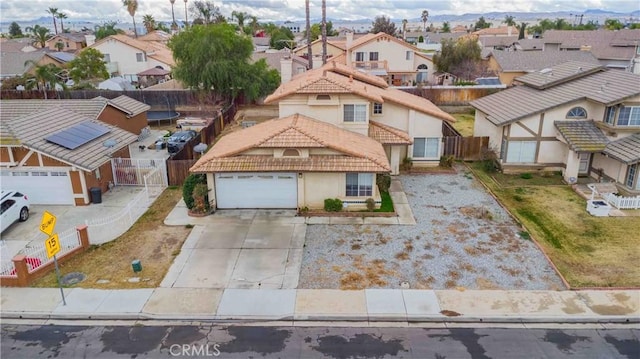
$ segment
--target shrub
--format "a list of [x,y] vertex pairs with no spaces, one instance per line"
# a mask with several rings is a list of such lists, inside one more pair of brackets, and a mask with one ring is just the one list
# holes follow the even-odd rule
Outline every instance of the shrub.
[[375,200],[372,198],[367,198],[365,202],[366,204],[367,210],[372,211],[376,210],[375,209]]
[[183,199],[187,208],[191,210],[194,206],[195,202],[193,198],[194,188],[196,185],[201,183],[206,184],[206,178],[204,174],[190,174],[185,180],[183,186]]
[[520,178],[525,179],[532,179],[533,177],[534,176],[530,173],[522,173],[520,176]]
[[441,155],[439,164],[441,167],[450,168],[453,166],[453,163],[455,159],[455,157],[451,155],[447,155],[449,156],[442,156]]
[[402,170],[407,170],[407,171],[411,169],[413,165],[412,158],[408,157],[405,157],[403,160],[401,167]]
[[197,213],[206,213],[209,209],[209,204],[207,199],[208,193],[208,188],[206,183],[198,183],[194,186],[192,195],[194,203],[192,210]]
[[324,200],[324,210],[328,212],[337,212],[341,211],[343,207],[343,203],[340,199],[334,198],[335,199],[328,198]]
[[529,240],[531,239],[530,234],[526,231],[522,231],[518,232],[518,234],[522,239]]
[[380,191],[381,192],[388,192],[391,184],[391,176],[388,174],[377,174],[376,179],[376,184],[377,184]]

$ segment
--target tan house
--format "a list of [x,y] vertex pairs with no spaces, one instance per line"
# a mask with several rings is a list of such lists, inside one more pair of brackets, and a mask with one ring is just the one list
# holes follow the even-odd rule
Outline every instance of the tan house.
[[87,41],[84,33],[59,33],[46,41],[45,46],[50,50],[54,51],[75,52],[87,46]]
[[602,181],[614,181],[621,192],[640,194],[640,105],[640,76],[622,71],[608,70],[598,64],[575,62],[568,62],[520,77],[516,80],[522,84],[471,102],[476,111],[474,129],[475,136],[490,136],[490,146],[496,150],[505,171],[562,170],[566,183],[575,183],[580,176],[590,176]]
[[265,104],[278,104],[279,119],[270,120],[224,137],[191,168],[192,172],[207,173],[210,190],[209,198],[215,198],[215,205],[220,208],[322,208],[325,198],[340,198],[352,209],[364,209],[367,198],[372,198],[379,204],[380,198],[375,185],[376,173],[398,174],[401,161],[410,157],[415,166],[437,165],[442,152],[443,122],[456,120],[425,99],[391,87],[382,79],[332,61],[323,67],[305,72],[284,83],[273,93],[265,99]]
[[113,181],[111,158],[120,157],[129,158],[129,144],[137,141],[138,136],[126,129],[140,127],[136,123],[144,120],[146,126],[146,112],[149,106],[124,96],[111,100],[100,98],[88,100],[1,100],[0,125],[0,159],[2,188],[14,189],[27,194],[32,204],[83,205],[90,204],[90,188],[97,187],[105,192]]

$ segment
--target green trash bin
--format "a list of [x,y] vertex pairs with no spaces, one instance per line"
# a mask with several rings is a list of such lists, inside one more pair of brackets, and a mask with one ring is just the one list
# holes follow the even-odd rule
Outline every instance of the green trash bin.
[[132,268],[135,273],[142,271],[142,266],[140,260],[133,260],[132,263]]

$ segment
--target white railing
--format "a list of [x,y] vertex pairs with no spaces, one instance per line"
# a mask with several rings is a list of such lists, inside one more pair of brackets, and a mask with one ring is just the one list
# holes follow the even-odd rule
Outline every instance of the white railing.
[[632,197],[624,197],[611,193],[604,193],[600,195],[610,204],[615,207],[619,209],[640,209],[640,196]]
[[150,172],[143,176],[144,186],[147,191],[149,196],[154,198],[160,195],[167,186],[167,177],[165,173],[167,167],[158,167]]
[[[20,251],[20,254],[25,255],[27,258],[29,272],[32,272],[42,265],[44,265],[53,260],[53,258],[48,258],[45,246],[45,239],[39,242],[37,241],[31,246],[27,246]],[[71,251],[72,250],[81,246],[81,242],[76,229],[72,227],[71,229],[58,233],[58,238],[61,244],[61,248],[57,255],[59,257]],[[13,263],[11,263],[11,268],[10,272],[13,271]],[[4,275],[4,265],[2,274]]]
[[119,212],[112,215],[85,221],[88,228],[89,240],[91,244],[102,244],[113,240],[124,233],[137,221],[140,216],[146,212],[153,199],[146,188],[139,193]]
[[158,184],[162,184],[166,187],[168,182],[167,177],[165,159],[141,159],[119,158],[113,158],[111,162],[115,185],[136,186],[141,186],[145,185],[144,178],[149,174],[154,172],[159,169],[162,173],[162,177],[158,177],[157,182]]

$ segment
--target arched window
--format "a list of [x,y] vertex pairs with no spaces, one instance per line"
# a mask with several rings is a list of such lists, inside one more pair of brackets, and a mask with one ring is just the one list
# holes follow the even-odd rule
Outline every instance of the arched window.
[[571,119],[578,119],[587,118],[587,113],[585,109],[581,107],[575,107],[568,111],[566,118]]
[[419,66],[418,64],[417,70],[428,70],[428,66],[424,64],[420,64]]
[[299,151],[296,149],[285,149],[283,152],[283,156],[288,157],[299,157],[300,155]]

